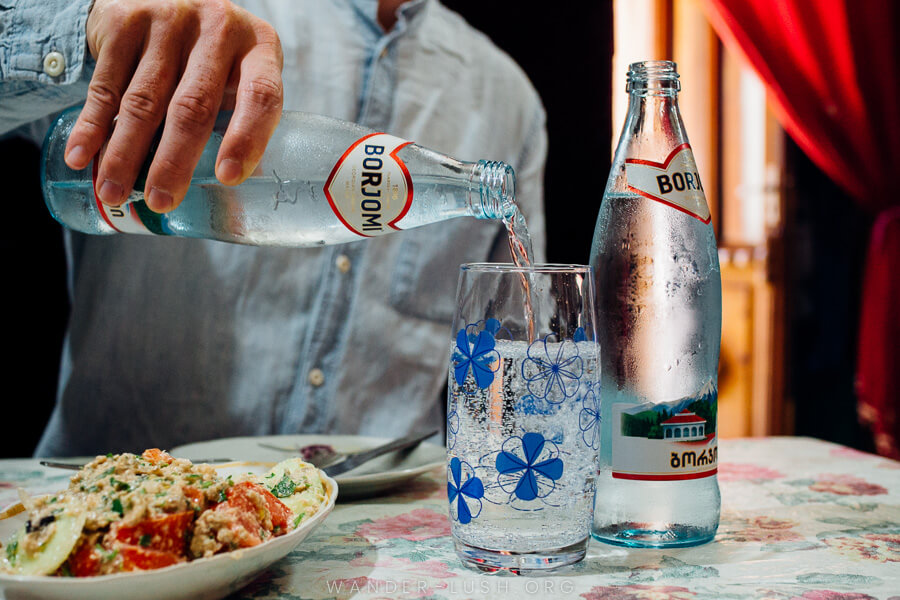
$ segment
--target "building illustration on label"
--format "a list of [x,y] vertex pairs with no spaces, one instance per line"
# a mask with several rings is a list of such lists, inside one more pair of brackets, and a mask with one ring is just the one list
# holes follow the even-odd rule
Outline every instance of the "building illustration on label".
[[660,422],[663,429],[663,437],[666,439],[676,439],[681,438],[682,441],[692,441],[706,438],[705,429],[706,419],[705,419],[686,409],[666,421]]
[[363,237],[369,237],[400,229],[398,222],[408,213],[413,197],[413,184],[406,166],[396,153],[411,142],[383,133],[375,133],[363,137],[348,148],[335,165],[324,186],[324,192],[336,216],[348,229]]
[[612,406],[612,474],[613,478],[644,480],[676,480],[701,478],[715,474],[717,465],[717,440],[716,429],[717,407],[717,388],[711,380],[698,394],[666,403],[616,404]]
[[676,147],[662,163],[638,158],[626,158],[625,163],[627,189],[649,199],[660,202],[694,217],[706,223],[710,223],[711,217],[696,164],[689,144],[685,143]]

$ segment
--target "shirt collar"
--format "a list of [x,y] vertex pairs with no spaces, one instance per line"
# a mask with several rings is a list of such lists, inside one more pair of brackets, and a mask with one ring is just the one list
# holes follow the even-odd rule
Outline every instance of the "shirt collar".
[[420,17],[428,0],[409,0],[400,5],[398,9],[398,17],[397,22],[391,31],[385,34],[377,20],[378,0],[351,0],[352,5],[368,26],[376,32],[379,36],[384,35],[396,36],[402,34],[421,21]]

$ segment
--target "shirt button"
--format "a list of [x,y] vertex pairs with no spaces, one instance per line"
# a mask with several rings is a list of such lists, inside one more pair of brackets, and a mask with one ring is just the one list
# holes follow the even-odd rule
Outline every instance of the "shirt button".
[[315,387],[319,387],[323,384],[325,380],[325,376],[322,370],[318,368],[314,368],[309,371],[308,376],[308,380],[311,385]]
[[335,264],[337,268],[341,273],[345,273],[349,272],[352,263],[348,256],[344,254],[342,254],[336,257]]
[[45,56],[43,62],[43,69],[46,74],[51,77],[56,77],[62,74],[65,69],[65,58],[59,51],[52,51]]

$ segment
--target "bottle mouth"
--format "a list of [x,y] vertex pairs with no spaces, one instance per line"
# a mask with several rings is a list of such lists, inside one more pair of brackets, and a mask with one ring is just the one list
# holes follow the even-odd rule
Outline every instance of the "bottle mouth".
[[628,70],[626,91],[640,93],[664,95],[673,95],[680,91],[679,76],[676,63],[672,61],[658,61],[644,61],[631,63]]
[[511,217],[518,211],[515,202],[515,176],[514,171],[510,165],[499,161],[481,161],[477,162],[476,175],[480,180],[481,200],[481,206],[484,218],[495,219],[506,219]]

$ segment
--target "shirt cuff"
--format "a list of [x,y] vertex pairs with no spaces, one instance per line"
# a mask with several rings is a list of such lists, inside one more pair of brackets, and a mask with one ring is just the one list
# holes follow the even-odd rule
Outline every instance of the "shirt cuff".
[[17,0],[8,10],[0,10],[0,80],[7,81],[17,80],[60,85],[70,84],[82,79],[86,67],[93,64],[86,45],[86,22],[93,0]]

